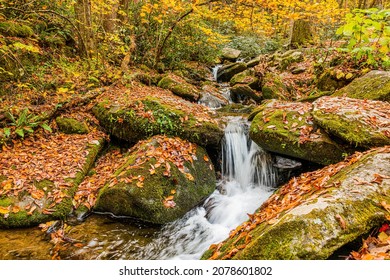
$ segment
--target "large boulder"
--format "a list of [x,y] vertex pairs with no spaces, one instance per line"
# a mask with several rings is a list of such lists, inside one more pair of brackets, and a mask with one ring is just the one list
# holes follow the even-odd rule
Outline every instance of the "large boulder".
[[260,107],[256,109],[257,113],[252,122],[250,128],[250,136],[252,140],[265,150],[325,165],[338,162],[345,156],[346,150],[337,143],[331,139],[327,133],[319,127],[315,126],[311,113],[312,107],[312,103],[286,102],[273,100],[264,104]]
[[232,61],[236,61],[239,57],[241,53],[241,51],[236,49],[226,47],[222,49],[221,54],[222,59],[226,59]]
[[231,231],[229,238],[219,244],[212,245],[208,251],[203,255],[202,259],[280,259],[284,260],[293,259],[327,259],[338,249],[370,233],[374,227],[380,226],[385,220],[389,213],[385,208],[390,202],[390,147],[387,146],[364,153],[357,153],[350,159],[314,172],[306,173],[292,179],[285,185],[277,191],[253,214],[249,215],[250,219]]
[[113,177],[100,192],[95,205],[95,210],[133,217],[148,222],[156,224],[162,224],[170,222],[181,217],[213,192],[215,188],[216,181],[214,168],[204,149],[196,145],[178,138],[168,138],[164,136],[154,136],[153,138],[139,142],[129,153],[127,162],[116,171]]
[[217,122],[213,119],[212,112],[206,107],[202,105],[192,103],[177,97],[168,91],[152,87],[134,86],[130,88],[123,88],[120,95],[114,94],[109,90],[97,98],[97,103],[92,110],[97,118],[108,133],[120,139],[133,143],[135,143],[142,139],[146,139],[154,135],[163,134],[170,136],[178,136],[191,142],[204,146],[208,146],[219,147],[219,143],[223,136],[223,129],[218,126]]
[[284,84],[280,75],[271,72],[267,72],[264,77],[262,81],[262,94],[264,99],[274,99],[287,100],[289,95],[286,85]]
[[198,100],[200,96],[199,91],[194,85],[187,83],[184,79],[179,76],[173,74],[169,74],[162,78],[158,83],[158,87],[172,91],[175,95],[194,102],[198,101]]
[[260,90],[261,88],[261,84],[259,78],[255,76],[255,72],[248,69],[243,72],[234,75],[230,81],[230,86],[232,87],[238,84],[248,85],[251,89],[256,90]]
[[313,104],[313,115],[315,122],[325,129],[329,133],[336,136],[353,145],[361,147],[372,147],[386,145],[390,145],[390,104],[386,102],[367,100],[355,99],[344,97],[333,97],[325,96],[316,100]]
[[0,228],[21,227],[33,226],[50,220],[63,219],[73,211],[72,198],[79,185],[93,164],[105,141],[105,135],[93,129],[90,133],[81,135],[73,134],[54,133],[49,135],[35,135],[22,141],[17,141],[13,147],[4,148],[0,156]]
[[243,62],[235,62],[237,63],[233,63],[225,65],[218,69],[217,74],[217,79],[218,81],[227,82],[235,75],[246,70],[247,68],[246,64]]
[[201,93],[201,97],[198,102],[198,103],[206,106],[210,108],[219,108],[225,106],[229,104],[229,100],[223,95],[222,94],[219,89],[212,85],[207,83],[202,86]]
[[333,96],[346,96],[351,98],[366,99],[378,100],[385,101],[390,101],[390,71],[382,71],[374,70],[361,77],[354,80],[347,86],[337,91]]

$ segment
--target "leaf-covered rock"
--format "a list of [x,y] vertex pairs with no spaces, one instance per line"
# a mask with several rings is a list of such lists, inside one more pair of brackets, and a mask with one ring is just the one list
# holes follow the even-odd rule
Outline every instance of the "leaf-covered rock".
[[75,134],[67,135],[60,133],[52,134],[48,136],[36,134],[7,148],[3,147],[3,151],[0,155],[0,228],[33,226],[46,221],[64,218],[72,212],[72,202],[71,198],[94,162],[105,141],[105,135],[95,130],[87,134],[79,135]]
[[231,98],[235,103],[248,100],[252,100],[256,102],[261,102],[263,98],[262,97],[261,93],[258,92],[254,90],[249,86],[244,84],[237,84],[230,89],[231,93]]
[[263,98],[266,99],[274,99],[287,100],[289,94],[286,86],[283,82],[280,76],[274,73],[270,72],[267,72],[262,81],[262,90]]
[[331,163],[335,163],[343,159],[343,154],[347,151],[330,138],[326,132],[313,124],[313,118],[311,114],[312,104],[308,103],[287,102],[272,100],[256,109],[257,113],[251,124],[250,131],[250,138],[264,149],[269,151],[325,165]]
[[361,77],[354,80],[348,85],[337,91],[333,96],[346,96],[351,98],[364,99],[378,100],[385,101],[390,101],[390,71],[382,71],[374,70]]
[[256,90],[260,90],[261,88],[260,80],[256,77],[254,76],[254,72],[249,70],[244,70],[246,71],[234,75],[230,81],[230,86],[232,87],[238,84],[243,84],[248,85],[251,89]]
[[384,207],[390,203],[390,147],[386,146],[363,153],[358,153],[346,160],[337,164],[328,166],[320,170],[303,174],[291,180],[277,191],[253,214],[249,215],[250,219],[231,231],[229,238],[219,244],[212,245],[202,258],[207,259],[280,259],[284,260],[293,259],[327,259],[337,250],[343,246],[369,233],[373,228],[381,225],[389,214],[388,210]]
[[222,59],[226,59],[232,61],[234,61],[238,59],[241,53],[241,51],[236,49],[225,47],[227,48],[223,48],[221,52],[222,52],[221,55]]
[[92,110],[102,126],[106,129],[108,133],[122,140],[135,143],[142,139],[146,139],[154,135],[163,134],[170,136],[177,136],[197,144],[204,146],[210,146],[219,147],[219,143],[223,136],[223,129],[219,127],[217,123],[213,118],[212,113],[207,107],[184,100],[167,91],[153,87],[135,86],[128,88],[110,89],[100,96],[97,103]]
[[316,100],[313,104],[313,116],[315,121],[329,133],[336,136],[353,145],[363,147],[372,147],[386,145],[390,145],[390,104],[387,102],[368,100],[355,99],[344,97],[331,97],[325,96]]
[[119,215],[130,216],[150,223],[159,224],[167,223],[181,217],[192,208],[198,204],[214,191],[216,181],[214,168],[204,149],[196,145],[178,138],[169,138],[162,136],[157,136],[139,143],[129,151],[127,162],[115,172],[114,178],[110,180],[100,192],[94,208],[99,211],[107,211]]
[[164,89],[168,89],[172,91],[174,94],[190,101],[198,101],[199,97],[200,97],[199,92],[199,91],[195,86],[188,83],[182,78],[178,76],[173,74],[169,74],[161,79],[158,84],[158,86]]

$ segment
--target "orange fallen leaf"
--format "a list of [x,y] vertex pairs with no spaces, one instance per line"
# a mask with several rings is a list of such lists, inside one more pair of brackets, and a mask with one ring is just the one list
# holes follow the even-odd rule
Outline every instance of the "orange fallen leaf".
[[0,214],[3,214],[4,215],[9,213],[10,211],[10,206],[6,207],[4,207],[0,206]]
[[205,160],[203,161],[209,162],[209,159],[205,154],[203,158]]

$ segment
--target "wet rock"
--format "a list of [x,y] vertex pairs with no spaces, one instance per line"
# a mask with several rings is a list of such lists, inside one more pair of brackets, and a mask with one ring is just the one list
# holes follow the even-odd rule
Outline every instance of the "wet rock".
[[217,75],[217,79],[218,81],[227,82],[235,75],[246,70],[247,68],[246,64],[242,62],[236,62],[238,63],[233,63],[223,66],[222,67],[218,69]]
[[198,102],[198,103],[206,106],[210,108],[219,108],[227,105],[230,102],[218,91],[220,90],[211,85],[206,84],[202,87],[201,92],[201,97]]
[[293,259],[327,259],[337,250],[343,246],[355,240],[361,240],[361,236],[371,233],[372,228],[382,225],[389,213],[382,205],[390,204],[390,146],[381,148],[372,150],[364,154],[359,153],[350,159],[314,172],[307,173],[291,180],[272,195],[255,213],[250,215],[250,220],[237,227],[223,243],[214,245],[203,255],[202,259],[278,259],[282,260]]
[[181,217],[214,191],[216,182],[214,167],[204,149],[196,145],[178,138],[169,138],[162,136],[156,136],[148,140],[142,141],[135,146],[128,155],[128,161],[116,171],[114,179],[107,182],[105,187],[100,192],[95,207],[96,211],[110,212],[119,216],[130,216],[149,223],[160,224],[171,222]]
[[346,96],[351,98],[364,99],[378,100],[385,101],[390,101],[390,71],[382,71],[374,70],[361,77],[354,80],[348,85],[337,91],[333,96]]
[[257,108],[257,113],[252,122],[250,129],[250,135],[251,139],[264,149],[276,153],[313,162],[324,165],[338,162],[343,159],[346,149],[335,142],[329,136],[324,130],[314,124],[312,114],[311,116],[312,104],[308,103],[289,102],[277,101],[273,100]]
[[237,84],[231,88],[231,99],[235,102],[237,103],[242,102],[249,99],[249,100],[253,100],[256,102],[261,102],[263,98],[262,99],[262,95],[251,88],[247,85],[243,84]]
[[316,100],[313,104],[313,115],[315,122],[331,134],[334,135],[355,146],[362,147],[372,147],[386,145],[390,145],[390,104],[387,102],[368,100],[355,99],[344,97],[333,97],[325,96]]

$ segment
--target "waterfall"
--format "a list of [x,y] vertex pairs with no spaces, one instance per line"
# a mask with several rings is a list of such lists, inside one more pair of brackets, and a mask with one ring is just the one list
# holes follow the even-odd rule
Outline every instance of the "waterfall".
[[247,135],[248,125],[241,119],[235,118],[230,121],[225,130],[222,152],[222,169],[222,178],[213,194],[208,198],[202,206],[196,208],[189,212],[182,218],[165,226],[154,241],[145,247],[138,257],[142,259],[199,259],[204,251],[206,251],[211,244],[220,242],[227,238],[229,232],[243,222],[248,219],[247,213],[252,213],[269,197],[276,182],[276,171],[272,166],[270,156],[263,151],[253,142],[249,140]]

